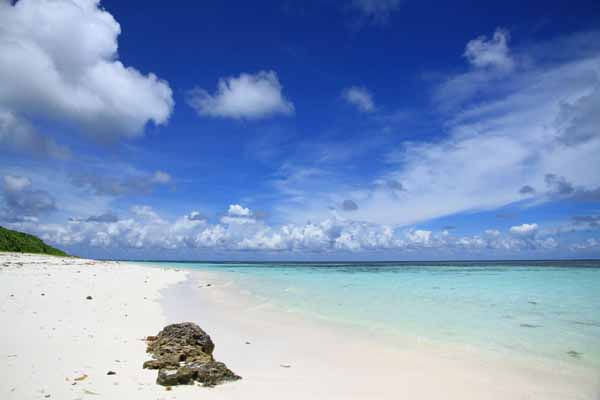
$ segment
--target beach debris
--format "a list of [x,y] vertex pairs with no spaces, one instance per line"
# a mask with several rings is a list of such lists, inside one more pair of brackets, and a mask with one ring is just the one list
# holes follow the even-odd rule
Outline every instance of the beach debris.
[[568,321],[573,324],[585,326],[600,327],[600,322],[588,321],[579,321],[573,320],[575,321]]
[[82,381],[88,378],[88,375],[86,374],[84,374],[76,378],[73,379],[76,381]]
[[93,299],[92,296],[89,295],[85,298],[88,300],[92,300]]
[[98,395],[100,394],[95,392],[85,389],[83,391],[84,394],[93,395]]
[[574,358],[581,358],[582,355],[583,354],[574,350],[571,350],[567,352],[568,355]]
[[523,323],[519,325],[521,326],[519,327],[530,328],[538,328],[542,326],[540,325],[526,323]]
[[108,371],[107,374],[108,375],[116,375],[116,372],[112,371]]
[[153,355],[153,359],[145,362],[143,368],[159,370],[156,383],[168,387],[183,384],[191,384],[198,382],[205,386],[214,386],[229,381],[234,381],[242,378],[233,372],[223,363],[216,361],[213,356],[214,344],[209,335],[202,330],[198,325],[190,322],[167,325],[157,336],[147,336],[147,352]]

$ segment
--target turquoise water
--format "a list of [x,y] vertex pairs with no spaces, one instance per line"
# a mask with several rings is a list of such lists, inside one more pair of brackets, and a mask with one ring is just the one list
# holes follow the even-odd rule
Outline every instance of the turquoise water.
[[152,263],[169,267],[188,268],[219,272],[222,276],[248,290],[261,301],[268,301],[285,310],[300,312],[312,316],[359,326],[381,333],[411,335],[426,339],[480,346],[491,350],[560,360],[600,368],[600,261],[553,261],[549,262],[387,263],[317,264],[209,263]]

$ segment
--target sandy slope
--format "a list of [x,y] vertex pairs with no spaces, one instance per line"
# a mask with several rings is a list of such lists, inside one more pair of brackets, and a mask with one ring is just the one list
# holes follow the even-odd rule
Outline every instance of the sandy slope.
[[[170,270],[120,263],[0,253],[0,399],[83,399],[87,398],[134,399],[391,399],[599,399],[598,379],[587,371],[567,369],[560,365],[525,364],[478,352],[413,342],[385,343],[366,334],[359,334],[348,328],[309,321],[295,315],[282,313],[267,304],[258,304],[232,286],[220,275]],[[157,333],[166,323],[193,320],[210,333],[216,343],[215,358],[224,362],[245,379],[212,389],[197,387],[177,387],[170,391],[154,384],[156,371],[143,371],[140,366],[146,358],[143,337]],[[87,379],[74,381],[85,374]],[[105,375],[111,369],[116,375]]]

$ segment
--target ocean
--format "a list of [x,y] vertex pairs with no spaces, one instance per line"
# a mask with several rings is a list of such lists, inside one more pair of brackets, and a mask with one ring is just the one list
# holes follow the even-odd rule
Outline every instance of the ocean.
[[309,317],[328,320],[387,335],[410,335],[425,340],[474,346],[500,353],[547,360],[555,360],[600,369],[600,261],[488,261],[459,262],[289,263],[147,262],[154,265],[209,271],[242,288],[261,302],[267,302],[284,311],[301,313]]

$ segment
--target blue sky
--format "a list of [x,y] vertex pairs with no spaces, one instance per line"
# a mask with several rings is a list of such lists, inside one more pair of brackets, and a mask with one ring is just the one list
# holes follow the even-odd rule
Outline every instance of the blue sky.
[[77,255],[109,258],[355,260],[369,259],[592,258],[600,256],[600,4],[592,1],[555,2],[431,3],[394,0],[201,2],[166,7],[163,2],[0,0],[0,225],[33,233]]

